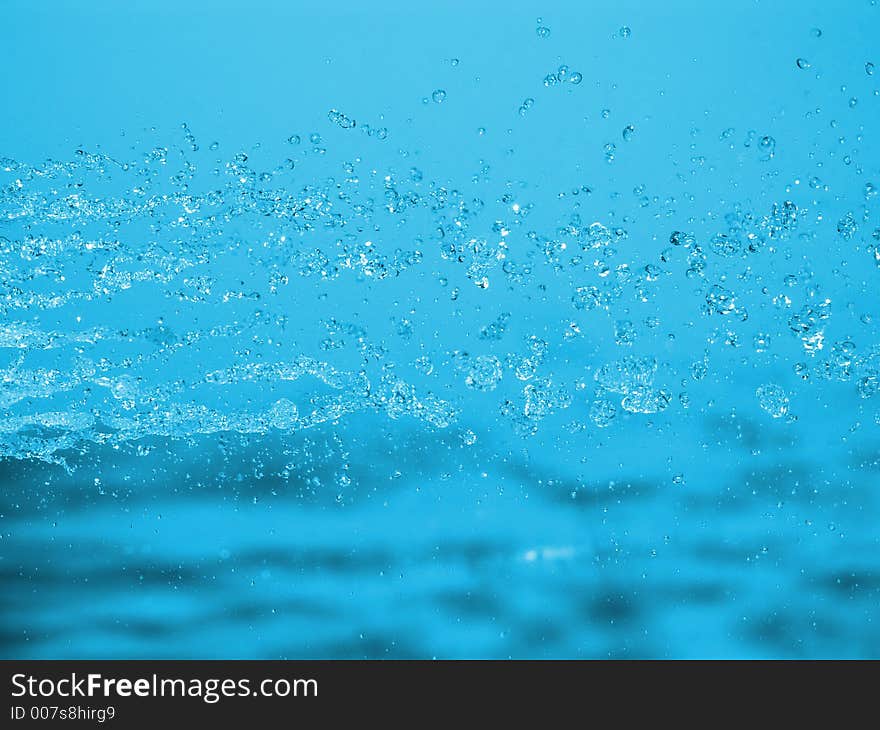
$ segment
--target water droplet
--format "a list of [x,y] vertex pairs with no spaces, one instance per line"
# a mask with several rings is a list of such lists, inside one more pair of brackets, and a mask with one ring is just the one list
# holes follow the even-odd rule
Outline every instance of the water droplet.
[[762,160],[767,161],[773,158],[775,155],[776,140],[771,136],[767,135],[762,137],[759,143],[759,148],[763,154]]
[[631,35],[631,30],[628,26],[624,26],[619,29],[618,33],[621,38],[629,38]]
[[622,132],[622,136],[625,141],[629,141],[633,138],[635,131],[634,126],[630,124],[625,127]]
[[759,387],[756,392],[760,407],[774,419],[783,417],[789,412],[789,399],[784,389],[776,384],[767,384]]
[[442,89],[438,89],[432,92],[432,99],[435,103],[439,104],[443,102],[446,98],[446,91]]
[[350,129],[356,127],[356,122],[348,117],[340,111],[332,109],[328,113],[329,120],[344,129]]
[[849,240],[853,238],[858,231],[858,225],[852,212],[849,212],[839,219],[837,226],[837,231],[841,238],[845,240]]
[[574,72],[569,79],[570,83],[577,85],[581,83],[583,79],[582,73],[578,72]]
[[605,398],[601,398],[594,401],[591,406],[589,416],[593,423],[600,428],[606,428],[611,425],[616,415],[617,410],[613,402]]
[[874,63],[870,62],[865,63],[865,68],[866,74],[870,76],[874,74],[875,67]]
[[770,346],[770,335],[763,333],[757,333],[753,339],[753,346],[756,352],[761,353],[767,351]]
[[466,375],[465,382],[468,387],[475,390],[484,391],[491,391],[495,389],[499,381],[502,379],[503,373],[502,365],[499,359],[493,355],[477,356],[472,360]]
[[545,26],[538,26],[536,29],[536,33],[539,38],[543,39],[550,38],[551,32],[549,28]]
[[636,327],[632,321],[628,320],[618,320],[615,324],[614,335],[615,333],[615,344],[623,346],[630,346],[635,342],[637,333]]

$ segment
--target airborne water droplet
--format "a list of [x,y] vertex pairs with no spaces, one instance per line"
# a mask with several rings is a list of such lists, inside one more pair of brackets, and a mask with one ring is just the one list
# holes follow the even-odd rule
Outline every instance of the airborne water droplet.
[[767,384],[761,386],[757,389],[756,393],[761,409],[775,419],[783,417],[788,413],[789,407],[789,399],[784,389],[776,384]]

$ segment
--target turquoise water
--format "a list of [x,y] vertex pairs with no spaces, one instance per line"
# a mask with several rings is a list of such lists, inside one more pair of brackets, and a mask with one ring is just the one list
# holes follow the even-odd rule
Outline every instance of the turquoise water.
[[880,653],[878,439],[880,435],[880,166],[877,53],[880,10],[875,3],[622,3],[385,5],[206,4],[200,12],[171,3],[14,3],[0,9],[7,32],[0,145],[0,653],[5,657],[876,657]]

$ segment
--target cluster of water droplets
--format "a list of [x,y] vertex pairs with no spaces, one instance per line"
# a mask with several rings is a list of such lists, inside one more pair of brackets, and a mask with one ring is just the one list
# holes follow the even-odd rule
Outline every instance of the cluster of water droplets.
[[[680,213],[677,202],[636,189],[625,204],[619,191],[607,191],[610,205],[596,204],[592,182],[560,195],[506,180],[487,165],[469,181],[436,180],[420,169],[355,157],[334,161],[327,131],[288,137],[290,152],[272,164],[256,163],[247,152],[200,144],[188,125],[167,144],[133,149],[125,159],[79,149],[68,159],[36,163],[0,158],[0,354],[0,456],[63,462],[88,443],[121,446],[149,437],[188,438],[204,433],[295,433],[362,414],[417,423],[428,429],[463,428],[462,444],[472,445],[486,412],[524,439],[539,432],[547,420],[565,418],[570,431],[611,430],[623,419],[685,418],[692,405],[690,389],[711,375],[720,353],[735,352],[737,365],[725,377],[774,365],[789,373],[789,385],[769,380],[750,390],[755,410],[777,422],[796,417],[799,390],[819,381],[846,384],[866,402],[880,394],[880,342],[871,335],[871,301],[858,305],[826,295],[819,274],[801,263],[800,249],[828,236],[876,276],[880,274],[880,232],[874,183],[862,182],[863,200],[829,222],[817,200],[796,203],[789,188],[768,205],[734,204],[701,218]],[[749,129],[740,145],[730,127],[716,137],[739,152],[758,149],[757,164],[773,164],[777,140]],[[326,114],[331,132],[388,138],[388,129],[369,126],[334,108]],[[546,87],[581,84],[583,75],[562,65],[543,79]],[[858,338],[834,320],[844,311],[866,325]],[[828,188],[814,175],[807,188],[818,195]],[[539,19],[536,36],[546,42],[551,32]],[[446,90],[431,93],[433,104],[447,103]],[[627,124],[620,136],[630,142],[636,126]],[[614,160],[616,145],[604,144],[605,159]],[[530,96],[519,107],[523,115],[535,104]],[[537,301],[551,313],[530,314]]]

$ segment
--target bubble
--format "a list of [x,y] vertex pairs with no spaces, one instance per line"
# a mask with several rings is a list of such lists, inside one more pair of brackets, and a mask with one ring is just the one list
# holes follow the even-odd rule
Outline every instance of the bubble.
[[590,420],[599,428],[606,428],[610,426],[616,416],[617,410],[613,402],[607,399],[600,398],[593,401],[590,408],[589,415]]
[[491,391],[495,389],[498,382],[503,378],[503,371],[501,362],[495,355],[482,355],[473,359],[468,370],[465,380],[467,386],[472,389],[482,391]]
[[551,31],[549,27],[543,26],[538,26],[536,29],[536,33],[538,37],[542,39],[546,39],[550,37]]
[[805,58],[799,58],[796,60],[796,64],[799,69],[806,69],[810,68],[810,64]]
[[788,396],[783,388],[773,383],[760,386],[756,391],[756,395],[761,409],[775,419],[781,418],[787,414],[789,410],[789,400]]
[[604,307],[606,302],[603,293],[594,285],[589,285],[578,287],[572,297],[572,302],[577,310],[589,310],[597,308]]
[[418,372],[426,376],[431,375],[434,370],[434,366],[429,356],[421,356],[414,361],[414,366]]
[[654,390],[647,388],[634,388],[622,398],[621,403],[622,408],[627,411],[632,413],[651,414],[659,413],[665,410],[669,405],[672,399],[672,395],[664,390]]
[[594,380],[604,390],[625,395],[633,393],[640,393],[653,386],[658,366],[656,359],[651,357],[637,357],[633,355],[628,355],[621,359],[607,363],[598,368],[594,374]]
[[860,397],[864,399],[871,398],[880,394],[880,371],[872,370],[858,381],[858,392]]
[[771,340],[769,335],[765,333],[757,333],[753,339],[753,346],[756,352],[761,353],[767,351],[770,347]]
[[519,113],[522,117],[527,113],[529,109],[531,109],[534,104],[534,99],[530,97],[524,100],[519,108]]
[[311,143],[316,145],[321,144],[322,140],[321,134],[317,133],[313,133],[310,135],[310,139]]
[[689,247],[695,244],[695,237],[691,234],[679,231],[674,231],[670,236],[670,243],[675,246],[680,246]]
[[498,318],[491,323],[481,328],[479,337],[483,340],[497,341],[503,338],[512,315],[506,312],[498,316]]
[[725,316],[738,313],[735,295],[731,291],[720,285],[713,285],[707,294],[705,300],[706,304],[705,309],[709,314],[717,314]]
[[630,124],[623,128],[622,136],[625,141],[630,141],[633,137],[635,133],[634,125]]
[[435,103],[440,104],[445,100],[447,95],[445,90],[441,89],[437,89],[432,92],[432,99]]
[[814,38],[818,38],[822,37],[823,33],[823,32],[820,28],[816,27],[817,28],[812,28],[810,32],[811,34]]
[[849,341],[838,341],[833,344],[828,358],[825,362],[823,368],[825,376],[829,379],[841,382],[847,382],[853,377],[856,365],[855,358],[855,352],[856,348],[855,344]]
[[568,408],[571,403],[571,397],[563,387],[554,385],[549,378],[536,378],[523,387],[519,405],[508,400],[502,406],[502,414],[512,417],[520,430],[526,433],[535,433],[539,421],[558,410]]
[[636,338],[637,332],[636,328],[632,321],[628,320],[617,320],[615,324],[614,335],[615,333],[615,343],[619,345],[626,346],[632,345]]
[[624,26],[619,29],[618,34],[621,38],[629,38],[631,35],[631,30],[628,26]]
[[456,58],[453,58],[449,60],[452,67],[456,67],[460,64],[460,59]]
[[674,475],[672,479],[673,484],[677,485],[681,485],[685,483],[684,475],[679,473]]
[[581,83],[583,79],[582,73],[578,72],[573,72],[569,80],[571,84],[577,85]]
[[328,113],[329,120],[344,129],[350,129],[356,127],[356,122],[348,117],[340,111],[333,109],[331,109]]
[[852,212],[848,212],[844,216],[840,218],[837,224],[837,231],[840,237],[845,240],[850,240],[855,236],[858,231],[858,225]]
[[299,417],[297,405],[286,399],[279,399],[271,408],[268,415],[272,426],[280,430],[290,430],[297,422]]
[[875,64],[872,62],[866,62],[865,67],[865,71],[868,76],[872,76],[874,73],[875,68]]

